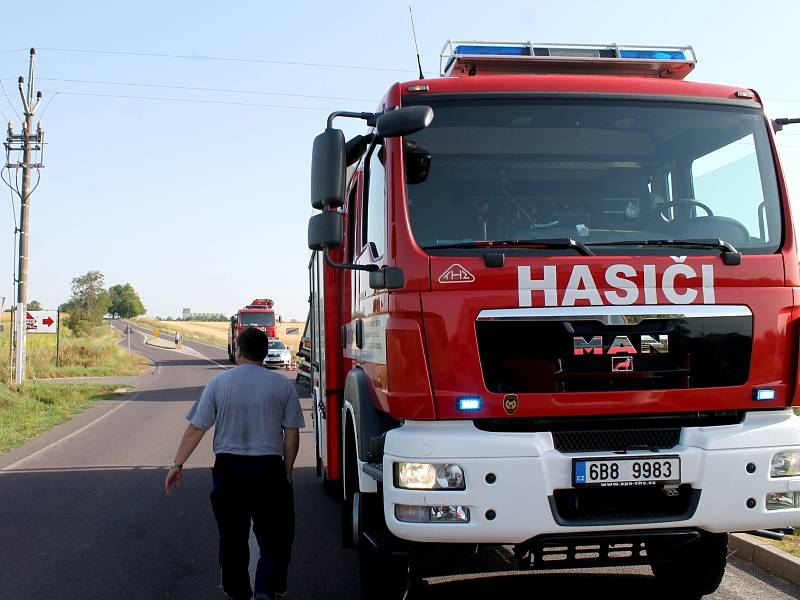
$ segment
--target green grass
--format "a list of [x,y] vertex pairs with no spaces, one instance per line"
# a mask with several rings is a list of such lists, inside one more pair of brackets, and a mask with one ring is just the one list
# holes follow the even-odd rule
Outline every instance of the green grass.
[[26,383],[19,387],[0,384],[0,453],[6,452],[22,444],[29,439],[69,419],[74,415],[89,407],[94,401],[114,398],[114,390],[120,386],[60,384],[42,382]]
[[[62,321],[59,367],[56,367],[56,336],[51,334],[28,334],[27,339],[27,356],[26,377],[38,379],[58,377],[135,375],[141,373],[149,364],[147,360],[136,354],[128,355],[125,349],[115,343],[122,337],[119,331],[106,324],[96,327],[88,337],[76,337],[67,330]],[[13,377],[9,364],[9,326],[0,335],[0,381],[10,381]]]

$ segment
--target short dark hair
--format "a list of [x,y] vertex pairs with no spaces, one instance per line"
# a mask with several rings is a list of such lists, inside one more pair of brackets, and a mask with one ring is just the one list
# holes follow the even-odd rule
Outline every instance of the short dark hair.
[[247,328],[238,335],[237,340],[237,345],[239,350],[243,357],[249,360],[262,362],[268,353],[269,347],[269,341],[268,336],[262,331],[252,326]]

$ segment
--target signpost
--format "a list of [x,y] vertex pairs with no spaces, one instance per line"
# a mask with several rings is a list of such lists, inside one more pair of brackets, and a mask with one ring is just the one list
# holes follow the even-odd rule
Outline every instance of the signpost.
[[16,308],[16,330],[17,334],[16,355],[16,378],[15,380],[17,384],[22,384],[25,378],[26,356],[26,338],[25,334],[27,326],[26,312],[24,303],[17,303]]
[[[26,334],[57,334],[56,347],[56,366],[60,367],[60,311],[56,310],[20,310],[18,307],[18,314],[20,323],[24,323]],[[20,379],[24,380],[24,349],[20,343],[18,349],[18,363],[23,365],[22,378]],[[19,355],[19,350],[23,350],[22,358]]]
[[42,310],[36,311],[28,310],[24,311],[25,317],[26,331],[31,334],[42,333],[57,333],[58,329],[59,311],[53,310]]

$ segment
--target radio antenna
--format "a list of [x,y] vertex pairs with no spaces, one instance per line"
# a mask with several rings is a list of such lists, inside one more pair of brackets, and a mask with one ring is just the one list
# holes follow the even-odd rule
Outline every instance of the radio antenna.
[[412,7],[409,4],[409,10],[413,35],[418,65],[419,71],[419,78],[420,80],[424,79],[423,71],[422,70],[420,57],[416,35],[414,23]]

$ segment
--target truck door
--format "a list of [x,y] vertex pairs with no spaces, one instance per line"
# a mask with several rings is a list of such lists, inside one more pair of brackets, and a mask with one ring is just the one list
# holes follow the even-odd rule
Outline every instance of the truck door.
[[311,294],[310,318],[312,345],[310,367],[311,393],[313,402],[315,431],[321,460],[323,465],[328,464],[326,421],[326,394],[325,375],[326,371],[325,350],[325,334],[324,301],[325,295],[324,274],[321,256],[318,252],[314,252],[309,267],[310,286]]

